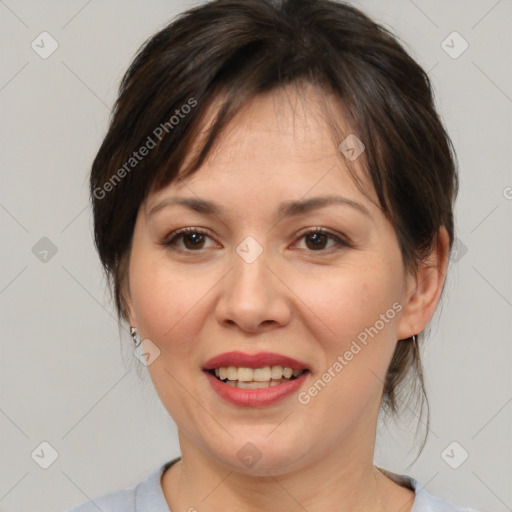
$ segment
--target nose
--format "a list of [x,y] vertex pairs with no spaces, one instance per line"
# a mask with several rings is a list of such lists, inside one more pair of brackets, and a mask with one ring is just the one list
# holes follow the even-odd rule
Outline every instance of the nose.
[[235,251],[232,258],[233,264],[232,268],[221,282],[221,295],[217,304],[217,319],[224,327],[237,328],[244,332],[257,333],[284,326],[291,320],[291,308],[290,291],[281,278],[276,268],[272,268],[264,250],[254,261],[244,259]]

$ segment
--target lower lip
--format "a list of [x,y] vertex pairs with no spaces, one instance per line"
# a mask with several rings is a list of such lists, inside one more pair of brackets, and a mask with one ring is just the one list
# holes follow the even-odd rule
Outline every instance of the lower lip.
[[235,405],[245,407],[262,407],[274,404],[297,391],[302,385],[310,372],[305,372],[295,379],[271,387],[255,389],[246,389],[233,387],[224,383],[206,370],[206,375],[212,386],[219,396],[228,402]]

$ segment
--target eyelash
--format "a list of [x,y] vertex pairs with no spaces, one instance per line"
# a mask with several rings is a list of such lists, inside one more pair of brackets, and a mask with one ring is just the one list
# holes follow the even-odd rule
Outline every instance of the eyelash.
[[[183,228],[172,233],[160,244],[171,249],[179,252],[192,254],[195,253],[199,253],[205,249],[192,250],[177,248],[173,245],[177,240],[187,234],[197,233],[212,238],[207,231],[200,228],[189,227]],[[332,249],[337,250],[343,247],[352,247],[349,242],[338,236],[323,228],[319,227],[317,228],[313,228],[298,234],[298,238],[302,239],[308,235],[319,233],[325,235],[336,243],[336,247],[332,247],[328,249],[322,249],[317,251],[313,250],[307,250],[308,253],[323,253],[330,254]]]

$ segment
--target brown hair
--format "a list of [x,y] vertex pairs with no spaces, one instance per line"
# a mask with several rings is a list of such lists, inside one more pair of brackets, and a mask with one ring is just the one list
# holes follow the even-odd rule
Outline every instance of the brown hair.
[[[124,293],[134,223],[140,206],[150,191],[157,191],[181,176],[189,175],[196,171],[210,152],[223,129],[247,101],[259,94],[287,85],[310,84],[339,98],[355,132],[365,145],[365,166],[383,211],[395,228],[406,269],[412,270],[427,256],[436,243],[439,228],[445,225],[453,245],[454,230],[452,209],[458,187],[455,154],[450,140],[435,109],[430,81],[423,69],[412,59],[393,35],[351,5],[329,0],[215,0],[193,8],[183,13],[143,45],[123,78],[107,134],[92,165],[90,189],[94,215],[95,242],[114,296],[119,319],[127,319]],[[422,396],[426,399],[418,341],[409,338],[398,343],[385,380],[382,405],[385,410],[396,412],[398,393],[408,375],[416,376]],[[213,125],[196,158],[183,170],[183,163],[212,105],[222,99]],[[326,113],[334,129],[340,120],[333,111]]]

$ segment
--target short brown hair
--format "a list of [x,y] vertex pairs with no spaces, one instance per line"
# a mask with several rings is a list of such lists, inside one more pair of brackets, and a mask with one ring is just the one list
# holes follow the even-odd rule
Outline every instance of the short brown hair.
[[[455,154],[450,140],[435,109],[431,85],[427,75],[390,32],[349,4],[329,0],[214,0],[186,11],[143,45],[123,78],[107,134],[92,165],[90,189],[94,215],[95,242],[114,296],[119,319],[127,320],[124,290],[128,260],[135,221],[140,206],[150,191],[157,191],[182,176],[194,173],[210,152],[223,129],[247,101],[259,94],[287,85],[310,84],[339,98],[357,135],[365,144],[365,166],[384,213],[394,226],[406,268],[412,270],[436,246],[439,227],[446,226],[452,247],[454,235],[453,207],[458,187]],[[410,339],[398,341],[384,384],[383,407],[395,413],[397,407],[397,392],[407,375],[415,375],[422,397],[426,399],[418,341]],[[211,107],[221,97],[222,102],[211,130],[196,158],[183,170],[183,162]],[[142,146],[149,149],[142,160],[133,156]],[[329,112],[332,127],[337,125],[336,113]]]

